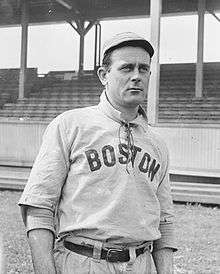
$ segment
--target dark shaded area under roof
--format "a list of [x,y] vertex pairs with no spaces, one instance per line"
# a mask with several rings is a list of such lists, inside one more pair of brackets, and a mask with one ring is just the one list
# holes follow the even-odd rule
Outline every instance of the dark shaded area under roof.
[[[87,20],[95,19],[99,20],[109,18],[142,16],[149,15],[150,11],[150,0],[83,0],[63,0],[59,1],[53,0],[27,0],[29,3],[29,23],[40,23],[59,22],[70,20],[74,21],[76,18]],[[21,21],[21,0],[0,0],[0,26],[13,25],[18,25]],[[197,12],[198,0],[162,0],[162,13],[165,14],[192,13]],[[209,11],[216,12],[220,11],[220,0],[206,0],[206,10]]]

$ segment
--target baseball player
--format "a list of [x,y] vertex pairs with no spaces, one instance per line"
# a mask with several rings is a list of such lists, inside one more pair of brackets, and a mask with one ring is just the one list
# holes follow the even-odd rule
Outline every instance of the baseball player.
[[105,88],[100,97],[100,103],[95,106],[71,110],[60,115],[51,122],[44,133],[42,146],[33,167],[28,181],[19,203],[27,230],[29,243],[31,248],[35,273],[56,273],[69,274],[94,273],[127,273],[146,274],[152,273],[152,260],[159,274],[173,273],[173,253],[176,249],[173,228],[173,209],[168,176],[168,153],[165,145],[159,137],[154,134],[148,124],[145,112],[141,106],[147,94],[151,61],[154,51],[151,45],[148,41],[134,33],[120,33],[104,43],[102,54],[102,65],[98,71],[98,75]]

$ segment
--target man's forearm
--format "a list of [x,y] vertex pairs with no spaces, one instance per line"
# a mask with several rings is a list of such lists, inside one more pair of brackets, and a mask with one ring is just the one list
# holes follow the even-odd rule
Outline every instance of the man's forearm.
[[158,250],[152,253],[157,272],[157,274],[172,274],[173,272],[173,250],[170,248],[163,248],[159,250]]
[[53,253],[54,237],[53,233],[49,230],[45,229],[36,229],[29,231],[28,236],[29,244],[31,249],[32,257],[34,268],[36,274],[56,274],[55,264],[54,262]]

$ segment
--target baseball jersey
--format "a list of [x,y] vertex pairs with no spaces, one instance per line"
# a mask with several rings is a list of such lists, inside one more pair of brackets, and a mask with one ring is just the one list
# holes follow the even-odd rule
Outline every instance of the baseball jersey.
[[56,229],[59,236],[70,234],[100,240],[126,243],[140,241],[148,241],[160,239],[160,245],[164,243],[170,247],[175,247],[173,233],[173,210],[168,173],[168,153],[165,145],[159,137],[154,134],[148,125],[146,115],[140,106],[138,117],[129,123],[122,120],[122,114],[111,105],[103,91],[99,105],[67,111],[55,118],[49,125],[44,133],[42,145],[33,167],[28,181],[18,205],[47,209],[54,213],[56,211],[58,223]]

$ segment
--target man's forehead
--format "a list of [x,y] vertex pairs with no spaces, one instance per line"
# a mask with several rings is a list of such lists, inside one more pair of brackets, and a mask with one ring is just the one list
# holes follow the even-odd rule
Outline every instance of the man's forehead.
[[112,52],[112,61],[116,61],[122,63],[138,63],[149,64],[150,62],[150,57],[149,53],[144,50],[143,48],[137,47],[123,47],[117,49]]

